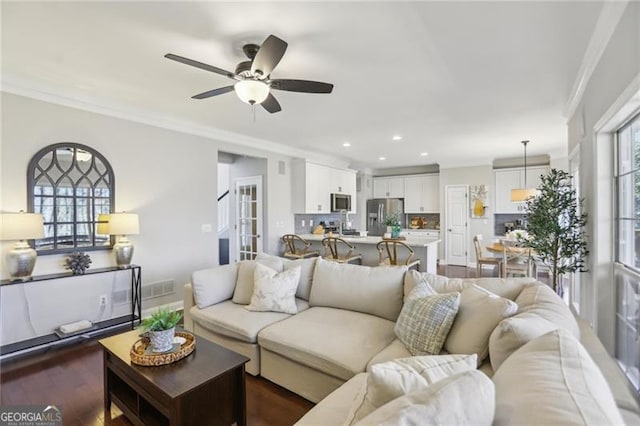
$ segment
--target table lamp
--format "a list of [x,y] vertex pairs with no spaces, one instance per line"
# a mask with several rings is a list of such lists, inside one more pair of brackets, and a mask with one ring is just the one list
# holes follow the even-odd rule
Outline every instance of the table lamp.
[[18,281],[25,281],[31,278],[37,257],[36,251],[28,244],[27,240],[32,239],[44,238],[44,233],[43,216],[40,214],[19,212],[21,213],[2,213],[0,216],[0,239],[4,241],[17,241],[12,250],[7,253],[6,261],[11,280]]
[[121,269],[129,268],[131,265],[131,261],[134,251],[134,247],[127,237],[129,235],[135,235],[139,233],[139,222],[137,214],[129,213],[112,213],[109,217],[109,235],[118,235],[118,239],[113,248],[115,253],[117,267]]

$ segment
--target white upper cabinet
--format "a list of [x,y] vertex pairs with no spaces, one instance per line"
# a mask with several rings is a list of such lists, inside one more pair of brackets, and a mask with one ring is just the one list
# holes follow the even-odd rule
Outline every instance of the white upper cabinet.
[[405,178],[401,177],[377,177],[373,179],[373,198],[404,198],[404,182]]
[[404,178],[404,203],[405,213],[439,213],[439,175],[425,175],[423,176],[413,176]]
[[317,213],[331,213],[331,193],[338,193],[351,195],[352,214],[356,212],[356,171],[340,169],[299,160],[293,162],[292,171],[293,203],[295,213],[304,213],[308,214]]
[[[511,190],[521,188],[525,186],[524,171],[523,167],[515,169],[503,169],[494,171],[495,177],[495,183],[496,193],[495,191],[496,202],[495,213],[501,214],[508,213],[513,213],[520,214],[524,213],[524,202],[511,202]],[[538,187],[541,181],[540,176],[548,174],[548,166],[536,166],[534,167],[527,167],[526,176],[526,186],[530,188],[534,188]]]

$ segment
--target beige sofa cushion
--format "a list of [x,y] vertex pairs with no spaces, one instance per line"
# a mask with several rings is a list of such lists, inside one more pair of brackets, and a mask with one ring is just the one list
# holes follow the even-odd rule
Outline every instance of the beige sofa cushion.
[[[289,314],[273,312],[253,312],[246,310],[243,305],[236,304],[229,300],[224,302],[213,305],[203,309],[195,307],[191,308],[190,313],[194,321],[213,332],[219,334],[234,338],[249,343],[256,343],[258,331],[269,325],[291,317]],[[303,311],[308,308],[308,302],[296,298],[296,302],[298,311]]]
[[373,267],[336,263],[318,258],[314,273],[309,302],[311,306],[319,306],[343,309],[374,315],[393,321],[397,319],[402,307],[403,293],[403,279],[407,267],[387,267],[383,266]]
[[477,357],[473,355],[444,355],[409,357],[373,365],[368,377],[366,390],[362,399],[356,402],[350,421],[355,422],[363,418],[376,409],[396,398],[415,391],[421,390],[438,381],[458,373],[476,369]]
[[368,363],[366,371],[371,371],[372,365],[385,362],[400,358],[404,358],[412,356],[411,354],[405,345],[400,339],[396,338],[386,347],[372,358]]
[[580,337],[579,327],[575,318],[565,303],[549,286],[539,283],[536,283],[525,286],[515,301],[518,305],[519,309],[518,313],[525,312],[532,312],[553,323],[560,327],[564,328],[571,332],[578,340]]
[[444,349],[450,354],[477,354],[478,366],[489,355],[489,338],[494,329],[502,320],[515,314],[518,309],[517,304],[512,301],[494,294],[474,284],[464,289],[461,293],[459,310],[444,343]]
[[525,287],[537,281],[533,277],[514,278],[486,278],[480,278],[465,280],[489,291],[501,297],[514,301]]
[[284,271],[300,266],[301,268],[300,278],[296,293],[296,297],[305,300],[309,300],[313,278],[313,275],[315,270],[316,262],[318,258],[314,256],[314,258],[290,260],[288,259],[283,259]]
[[238,264],[230,264],[193,272],[192,275],[192,285],[194,297],[197,306],[201,309],[214,304],[230,299],[233,295],[237,280]]
[[494,425],[558,425],[562,424],[599,425],[624,424],[608,385],[604,377],[585,349],[571,333],[564,329],[557,329],[531,341],[523,346],[504,361],[493,377],[496,389],[496,410]]
[[395,338],[393,330],[394,322],[375,316],[352,311],[321,307],[313,307],[284,321],[271,325],[260,332],[257,339],[260,346],[286,358],[346,381],[356,374],[364,371],[367,364],[371,358],[385,347]]
[[451,279],[447,277],[425,272],[419,272],[415,270],[408,270],[404,277],[403,290],[405,299],[411,293],[418,283],[426,283],[431,288],[438,293],[461,292],[465,286],[465,282],[461,279]]
[[475,370],[460,373],[436,382],[421,390],[404,395],[389,402],[371,413],[356,424],[363,425],[470,425],[488,426],[492,424],[495,407],[495,391],[494,386],[490,379],[482,373]]

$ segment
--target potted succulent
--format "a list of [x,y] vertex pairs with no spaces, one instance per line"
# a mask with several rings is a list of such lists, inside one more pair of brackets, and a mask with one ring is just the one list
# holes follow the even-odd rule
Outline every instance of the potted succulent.
[[142,321],[142,328],[147,332],[150,342],[151,348],[153,352],[165,352],[171,350],[173,346],[173,341],[175,334],[175,326],[179,323],[182,318],[182,313],[166,309],[159,309],[149,317]]

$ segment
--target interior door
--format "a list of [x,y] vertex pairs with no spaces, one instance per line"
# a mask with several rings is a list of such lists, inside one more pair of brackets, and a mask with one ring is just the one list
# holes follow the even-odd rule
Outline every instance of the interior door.
[[236,250],[235,257],[236,261],[247,260],[253,260],[257,254],[263,251],[261,235],[262,235],[263,218],[262,211],[262,176],[239,178],[234,180],[236,209],[236,222],[235,226],[236,240]]
[[469,239],[467,226],[469,218],[468,198],[468,186],[464,185],[453,185],[451,186],[446,186],[446,203],[445,207],[446,227],[446,235],[445,239],[446,247],[446,263],[449,265],[455,265],[466,266],[467,263]]

